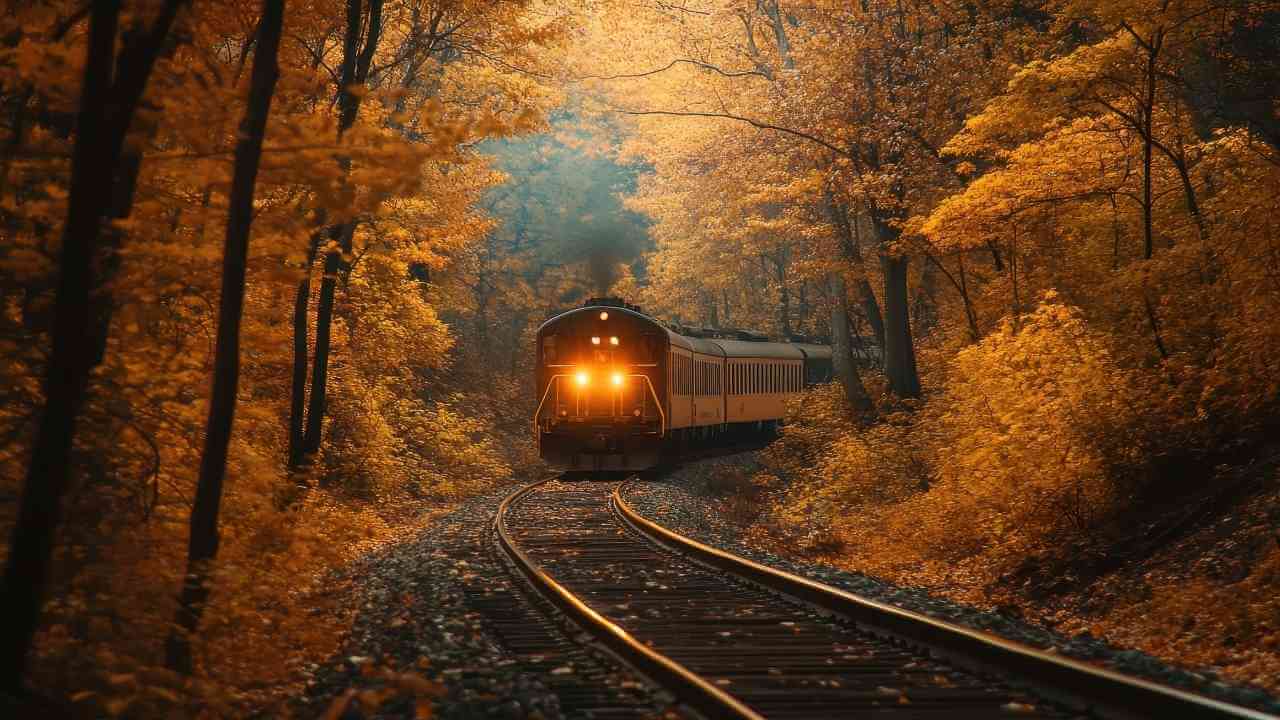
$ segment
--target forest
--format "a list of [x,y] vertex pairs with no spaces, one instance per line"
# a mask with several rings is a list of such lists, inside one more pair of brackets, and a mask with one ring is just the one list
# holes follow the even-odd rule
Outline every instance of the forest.
[[[1048,608],[1061,625],[1280,691],[1280,244],[1280,1],[1270,0],[337,0],[6,0],[0,34],[0,516],[3,564],[0,693],[85,707],[92,717],[284,716],[303,667],[337,652],[357,610],[345,601],[342,569],[413,534],[454,503],[546,473],[531,435],[534,331],[545,319],[594,295],[618,295],[671,322],[831,343],[836,381],[810,390],[759,464],[732,477],[745,534],[793,551],[977,604]],[[1218,561],[1156,566],[1087,614],[1066,601],[1133,558],[1154,555],[1207,516],[1235,518],[1214,539]],[[428,718],[436,682],[404,673],[395,681]]]

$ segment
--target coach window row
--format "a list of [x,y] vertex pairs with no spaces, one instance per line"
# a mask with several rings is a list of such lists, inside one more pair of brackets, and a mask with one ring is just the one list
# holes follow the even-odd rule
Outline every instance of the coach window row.
[[693,359],[673,352],[671,358],[672,393],[676,395],[718,395],[723,393],[723,367],[718,363]]
[[760,363],[739,363],[730,365],[730,393],[739,395],[766,394],[798,392],[803,388],[803,370],[801,365],[766,364]]
[[[731,363],[726,367],[717,363],[704,361],[673,353],[671,362],[672,392],[676,395],[719,395],[726,380],[729,393],[741,395],[790,393],[802,391],[804,385],[803,366],[798,364]],[[722,379],[724,372],[728,377]]]

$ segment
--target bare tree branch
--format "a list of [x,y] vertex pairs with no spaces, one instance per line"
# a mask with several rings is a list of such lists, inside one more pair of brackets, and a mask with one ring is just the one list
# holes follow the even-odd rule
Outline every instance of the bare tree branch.
[[591,75],[574,78],[574,81],[595,80],[610,80],[647,77],[661,73],[674,67],[679,64],[688,64],[702,69],[709,70],[727,78],[754,76],[769,78],[766,74],[757,70],[737,71],[727,71],[709,63],[691,59],[675,59],[664,67],[639,73],[629,74],[621,74],[606,76]]

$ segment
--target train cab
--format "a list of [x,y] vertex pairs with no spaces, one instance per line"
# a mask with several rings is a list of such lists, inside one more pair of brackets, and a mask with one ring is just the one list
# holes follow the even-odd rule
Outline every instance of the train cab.
[[667,392],[664,367],[669,345],[668,331],[637,308],[618,301],[593,299],[585,305],[552,318],[540,327],[537,334],[536,388],[539,400],[533,421],[543,459],[573,470],[640,470],[657,464],[666,430],[666,409],[662,400]]

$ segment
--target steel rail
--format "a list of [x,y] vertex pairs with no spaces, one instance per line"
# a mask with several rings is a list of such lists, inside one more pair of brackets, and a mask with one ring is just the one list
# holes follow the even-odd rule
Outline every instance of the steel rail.
[[743,558],[676,533],[639,514],[622,498],[621,484],[613,490],[611,502],[619,516],[636,531],[677,554],[764,587],[824,611],[848,619],[861,628],[933,650],[954,661],[1025,682],[1039,694],[1105,718],[1121,720],[1144,718],[1192,718],[1208,720],[1277,720],[1277,716],[1241,707],[1056,655],[1020,643],[895,607]]
[[600,642],[617,657],[706,717],[745,720],[765,720],[762,716],[682,665],[644,645],[622,628],[591,608],[571,592],[552,578],[518,546],[506,524],[507,511],[518,501],[549,480],[544,479],[525,486],[508,495],[500,504],[494,520],[494,529],[500,547],[534,588],[545,598]]

